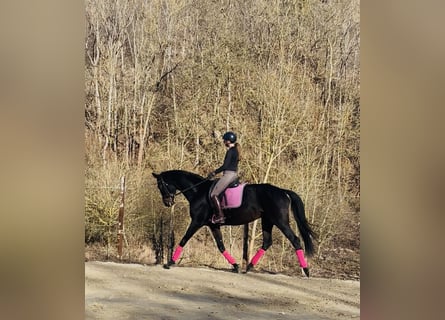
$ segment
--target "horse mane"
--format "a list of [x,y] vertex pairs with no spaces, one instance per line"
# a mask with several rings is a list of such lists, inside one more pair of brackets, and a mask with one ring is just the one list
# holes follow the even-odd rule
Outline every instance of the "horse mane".
[[182,176],[190,178],[192,180],[196,180],[200,181],[204,180],[204,177],[194,173],[182,170],[169,170],[162,173],[171,176],[173,175],[178,176]]

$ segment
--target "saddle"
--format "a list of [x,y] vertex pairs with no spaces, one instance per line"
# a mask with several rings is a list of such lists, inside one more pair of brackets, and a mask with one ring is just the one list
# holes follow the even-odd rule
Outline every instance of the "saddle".
[[[242,205],[243,191],[246,183],[240,183],[239,178],[238,178],[228,186],[219,196],[221,204],[221,208],[224,209],[238,208]],[[215,179],[210,189],[209,196],[211,192],[219,179]]]

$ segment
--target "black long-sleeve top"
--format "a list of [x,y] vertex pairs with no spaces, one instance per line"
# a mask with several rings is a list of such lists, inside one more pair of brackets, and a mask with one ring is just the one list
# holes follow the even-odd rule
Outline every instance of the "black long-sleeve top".
[[238,170],[239,155],[238,150],[236,147],[231,147],[226,152],[223,165],[214,171],[215,174],[219,173],[226,170],[233,171],[237,172]]

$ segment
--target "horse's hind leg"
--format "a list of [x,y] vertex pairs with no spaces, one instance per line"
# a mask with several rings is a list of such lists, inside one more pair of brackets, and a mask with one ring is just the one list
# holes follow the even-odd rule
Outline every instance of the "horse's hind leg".
[[261,248],[259,249],[251,260],[246,269],[246,273],[254,267],[272,244],[272,232],[273,224],[268,221],[264,219],[262,219],[262,225],[263,243]]
[[301,269],[302,267],[304,272],[309,278],[309,271],[307,263],[304,257],[303,249],[302,248],[300,242],[300,240],[293,231],[288,224],[282,223],[278,223],[277,226],[283,233],[288,239],[296,250],[296,252],[295,252],[299,262]]
[[210,228],[214,238],[216,242],[216,244],[219,250],[226,259],[233,267],[233,272],[238,273],[239,271],[239,266],[236,262],[235,260],[225,248],[222,237],[222,234],[219,226],[217,225],[212,225],[208,227]]

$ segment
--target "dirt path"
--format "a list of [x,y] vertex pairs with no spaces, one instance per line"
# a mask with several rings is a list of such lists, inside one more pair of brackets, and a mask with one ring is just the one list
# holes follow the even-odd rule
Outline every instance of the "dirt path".
[[226,271],[203,268],[175,267],[167,271],[160,266],[148,266],[129,264],[120,264],[108,262],[85,262],[85,319],[188,319],[194,320],[205,319],[319,319],[360,319],[360,285],[359,281],[295,277],[260,273],[236,274]]

